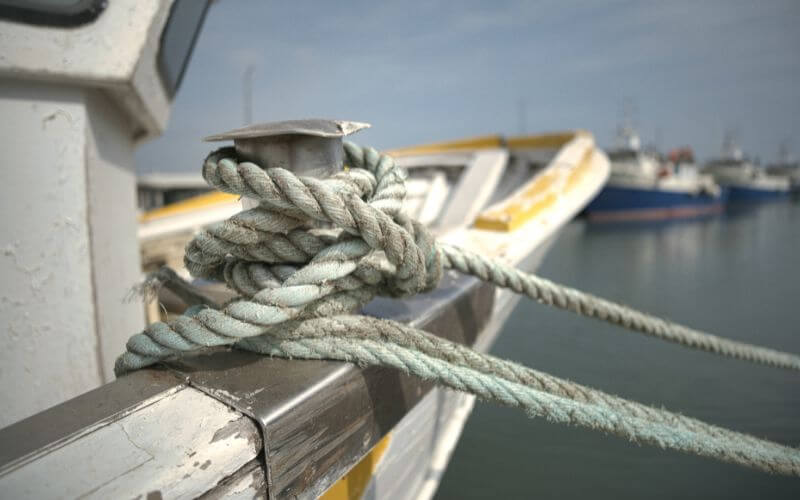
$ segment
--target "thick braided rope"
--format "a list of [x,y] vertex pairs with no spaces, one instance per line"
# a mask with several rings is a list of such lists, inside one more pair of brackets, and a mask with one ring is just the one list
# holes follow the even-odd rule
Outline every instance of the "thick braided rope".
[[[265,334],[271,328],[293,319],[356,311],[375,295],[406,296],[433,289],[442,275],[441,256],[430,233],[418,223],[410,220],[400,212],[405,194],[404,176],[390,157],[378,154],[374,149],[347,144],[345,149],[349,170],[325,180],[301,177],[279,168],[263,169],[249,162],[238,163],[230,158],[231,149],[223,149],[210,154],[204,165],[203,174],[210,185],[224,191],[260,199],[260,206],[240,213],[201,232],[186,246],[185,265],[195,277],[221,279],[243,296],[220,309],[204,308],[191,315],[182,315],[167,323],[154,323],[128,341],[127,352],[118,358],[115,369],[118,374],[144,367],[171,356],[208,347],[233,344],[242,338]],[[335,230],[315,227],[324,223]]]
[[[544,417],[551,421],[581,426],[617,435],[639,443],[644,443],[737,464],[772,473],[800,476],[800,450],[717,427],[686,417],[634,403],[543,374],[538,374],[518,365],[473,351],[468,357],[481,360],[476,364],[492,366],[504,365],[506,369],[528,373],[524,380],[516,377],[503,377],[492,371],[487,373],[469,362],[458,363],[448,359],[436,348],[432,354],[388,340],[397,332],[404,332],[401,337],[430,335],[387,320],[363,321],[362,317],[313,318],[293,333],[300,334],[299,338],[266,336],[249,339],[243,342],[245,348],[264,354],[288,358],[315,359],[332,359],[368,365],[391,366],[451,388],[476,395],[482,399],[524,409],[531,416]],[[451,352],[458,351],[460,346],[438,339],[436,343],[444,343]],[[549,390],[556,383],[561,390]],[[583,398],[575,396],[575,391],[583,394]],[[375,335],[385,337],[375,341]],[[538,383],[531,383],[532,376]],[[333,331],[333,336],[324,334]]]
[[[342,315],[354,312],[378,294],[402,297],[432,289],[439,281],[443,267],[457,269],[547,303],[590,315],[672,340],[676,337],[640,319],[653,318],[526,274],[480,256],[452,247],[437,244],[425,229],[400,213],[405,192],[404,177],[390,158],[348,143],[345,148],[349,170],[325,180],[297,177],[283,169],[263,169],[251,163],[236,163],[229,149],[212,153],[204,165],[204,176],[212,187],[261,200],[260,206],[206,229],[187,246],[185,264],[194,276],[223,280],[242,296],[221,308],[196,306],[169,323],[155,323],[128,341],[128,351],[117,360],[117,374],[146,366],[166,358],[205,347],[234,344],[239,347],[275,355],[339,359],[396,366],[440,383],[562,422],[574,423],[615,433],[633,439],[779,473],[798,474],[795,450],[618,398],[478,353],[388,321]],[[192,302],[209,304],[201,297],[193,297],[185,284],[172,285]],[[763,357],[747,357],[728,348],[709,350],[763,362]],[[159,277],[167,282],[179,279],[166,272]]]
[[[621,415],[650,421],[655,423],[683,428],[690,432],[707,434],[717,439],[731,439],[748,442],[753,447],[763,447],[764,441],[661,409],[655,409],[639,403],[627,400],[499,358],[477,352],[468,347],[393,321],[369,317],[343,315],[330,318],[315,318],[300,322],[289,322],[271,337],[275,339],[288,340],[327,338],[339,338],[390,343],[453,364],[465,367],[512,382],[527,386],[532,389],[579,402],[604,406],[617,412]],[[262,337],[242,340],[238,346],[262,353]]]
[[746,343],[723,338],[715,335],[698,331],[681,325],[548,280],[505,265],[501,262],[455,246],[438,244],[443,256],[444,267],[468,274],[526,296],[541,303],[574,312],[580,315],[598,319],[664,340],[726,356],[787,369],[800,370],[800,356]]

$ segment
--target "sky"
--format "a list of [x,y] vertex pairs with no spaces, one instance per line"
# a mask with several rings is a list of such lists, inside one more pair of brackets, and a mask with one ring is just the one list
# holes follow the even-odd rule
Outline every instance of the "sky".
[[701,159],[719,154],[724,133],[733,130],[744,152],[768,162],[776,159],[780,142],[786,141],[796,157],[800,151],[800,1],[542,1],[347,1],[331,2],[218,0],[212,4],[175,101],[169,125],[163,136],[142,145],[135,154],[138,171],[198,172],[203,158],[214,146],[200,141],[205,136],[244,125],[243,74],[248,66],[253,66],[253,123],[300,118],[327,118],[370,122],[373,127],[352,137],[358,143],[382,149],[495,133],[510,135],[577,128],[590,130],[601,145],[612,146],[616,130],[627,114],[646,143],[664,150],[689,144]]

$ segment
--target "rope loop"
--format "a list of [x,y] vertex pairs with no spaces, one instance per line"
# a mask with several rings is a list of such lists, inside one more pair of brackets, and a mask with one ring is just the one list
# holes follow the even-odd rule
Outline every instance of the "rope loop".
[[379,154],[376,150],[345,143],[346,169],[326,179],[297,176],[288,170],[239,161],[234,148],[223,148],[211,153],[204,162],[203,175],[208,184],[218,190],[257,200],[258,206],[211,225],[195,236],[186,247],[184,263],[195,278],[223,281],[241,296],[219,309],[203,308],[169,322],[151,325],[128,342],[128,351],[117,362],[116,371],[120,373],[139,368],[178,353],[210,346],[233,344],[244,336],[259,335],[286,321],[328,314],[354,312],[376,295],[404,297],[435,289],[442,276],[442,258],[434,237],[427,228],[402,213],[406,176],[390,156]]

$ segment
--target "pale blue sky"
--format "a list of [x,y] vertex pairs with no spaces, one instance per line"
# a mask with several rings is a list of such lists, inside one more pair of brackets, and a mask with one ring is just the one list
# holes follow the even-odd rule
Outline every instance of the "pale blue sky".
[[662,150],[689,143],[702,159],[718,152],[725,129],[735,128],[745,151],[768,161],[775,159],[780,140],[788,139],[795,154],[800,151],[800,1],[615,1],[611,2],[507,1],[295,2],[220,0],[211,7],[174,106],[170,124],[164,136],[142,146],[137,153],[138,170],[199,171],[201,160],[212,146],[199,142],[203,136],[243,125],[242,74],[247,65],[254,65],[253,117],[255,122],[314,117],[368,121],[374,127],[353,137],[357,142],[385,148],[491,133],[515,134],[519,131],[518,102],[525,101],[527,132],[581,127],[592,131],[603,146],[611,143],[625,99],[636,103],[635,121],[646,144],[657,139]]

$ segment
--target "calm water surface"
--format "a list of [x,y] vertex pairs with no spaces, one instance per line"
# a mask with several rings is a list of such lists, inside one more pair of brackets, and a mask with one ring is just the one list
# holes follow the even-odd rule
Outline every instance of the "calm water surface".
[[[567,227],[548,255],[539,273],[544,276],[703,329],[732,338],[800,353],[800,204],[786,202],[735,211],[715,219],[659,225],[597,227],[578,221]],[[437,499],[499,498],[573,498],[577,499],[672,498],[800,498],[800,480],[776,477],[707,459],[631,444],[621,438],[526,418],[523,412],[478,402],[442,482]],[[492,353],[613,393],[787,444],[800,446],[800,378],[796,372],[754,365],[680,347],[523,300],[515,310]]]

